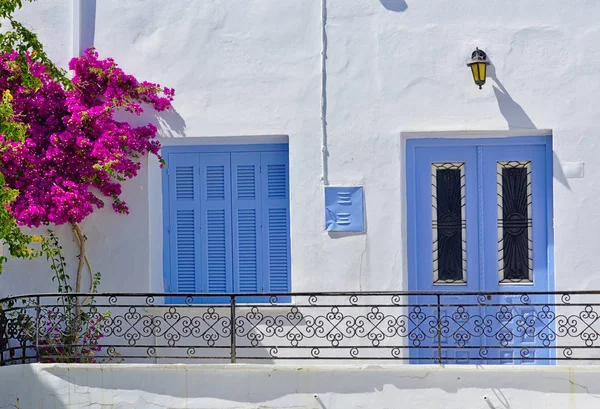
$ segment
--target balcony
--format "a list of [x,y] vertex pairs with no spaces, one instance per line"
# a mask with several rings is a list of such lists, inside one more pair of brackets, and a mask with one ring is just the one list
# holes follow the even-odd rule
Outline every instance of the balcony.
[[0,365],[31,363],[185,363],[214,362],[274,363],[278,361],[315,361],[457,364],[531,364],[590,363],[600,359],[599,291],[490,293],[458,292],[353,292],[265,294],[205,294],[125,293],[69,295],[59,294],[37,294],[0,299]]

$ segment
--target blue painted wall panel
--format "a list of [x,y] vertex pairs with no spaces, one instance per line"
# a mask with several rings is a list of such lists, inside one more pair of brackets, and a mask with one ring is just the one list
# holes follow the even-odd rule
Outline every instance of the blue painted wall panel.
[[362,187],[337,187],[327,186],[325,189],[325,230],[335,232],[364,232],[365,228],[364,215],[364,196]]

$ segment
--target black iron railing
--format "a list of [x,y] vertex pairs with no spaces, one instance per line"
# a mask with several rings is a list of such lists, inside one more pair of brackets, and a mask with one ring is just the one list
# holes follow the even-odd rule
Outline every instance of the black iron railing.
[[186,362],[190,360],[210,360],[234,362],[317,359],[324,360],[384,360],[417,363],[521,363],[546,364],[566,360],[591,361],[600,360],[600,291],[542,293],[402,292],[290,293],[284,294],[145,294],[137,293],[64,295],[60,294],[39,294],[0,299],[0,365],[40,362]]

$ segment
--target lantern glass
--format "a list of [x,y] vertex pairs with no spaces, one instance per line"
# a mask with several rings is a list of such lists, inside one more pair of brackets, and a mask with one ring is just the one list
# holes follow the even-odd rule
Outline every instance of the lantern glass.
[[474,80],[477,84],[479,82],[481,77],[480,78],[478,63],[477,65],[476,63],[471,65],[471,68]]
[[487,64],[483,62],[482,62],[475,64],[478,66],[479,76],[479,81],[483,84],[485,83],[486,79],[486,70]]

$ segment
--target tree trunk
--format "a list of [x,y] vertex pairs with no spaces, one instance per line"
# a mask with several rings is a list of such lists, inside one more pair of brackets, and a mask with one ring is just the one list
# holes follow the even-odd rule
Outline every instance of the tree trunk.
[[[75,292],[77,294],[81,292],[81,286],[83,273],[83,269],[85,265],[86,255],[86,248],[85,244],[86,238],[83,234],[80,227],[75,223],[71,223],[73,230],[79,244],[79,256],[78,254],[79,261],[76,275]],[[75,339],[75,342],[77,342],[81,325],[82,305],[80,298],[76,295],[75,300],[75,316],[73,328],[73,335]]]

